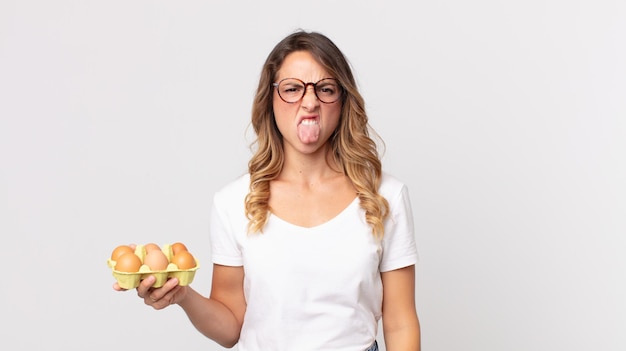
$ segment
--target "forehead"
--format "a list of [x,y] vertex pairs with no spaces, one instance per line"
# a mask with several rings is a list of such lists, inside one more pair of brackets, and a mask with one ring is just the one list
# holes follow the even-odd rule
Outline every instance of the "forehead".
[[287,55],[277,73],[278,80],[286,78],[297,78],[306,82],[310,81],[314,82],[324,78],[332,78],[319,62],[318,63],[310,53],[306,51],[297,51]]

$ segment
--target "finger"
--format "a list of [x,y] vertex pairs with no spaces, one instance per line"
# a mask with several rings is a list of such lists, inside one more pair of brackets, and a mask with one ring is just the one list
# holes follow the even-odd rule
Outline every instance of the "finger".
[[138,292],[138,296],[143,299],[145,304],[154,307],[154,304],[159,302],[161,299],[155,291],[154,289],[150,289],[152,290],[148,290],[145,294],[142,294]]
[[173,278],[168,279],[164,285],[164,287],[165,287],[169,288],[166,290],[170,290],[178,286],[179,282],[177,278],[173,277]]
[[142,298],[146,297],[149,293],[150,290],[156,281],[155,277],[151,275],[142,280],[136,289],[137,289],[138,296]]
[[156,309],[161,309],[166,307],[177,303],[176,299],[179,294],[179,292],[183,287],[179,285],[179,281],[175,278],[170,278],[161,288],[151,290],[150,295],[146,298],[150,301],[145,303]]
[[170,294],[166,294],[160,297],[158,295],[155,291],[152,291],[151,294],[147,295],[144,300],[145,304],[157,310],[163,309],[164,308],[172,304],[173,302],[173,298]]
[[171,278],[166,281],[164,285],[157,289],[148,290],[150,299],[153,302],[166,298],[173,298],[173,296],[178,287],[179,282],[177,278]]
[[120,283],[116,282],[113,285],[113,289],[117,291],[125,291],[128,290],[123,288],[118,284]]

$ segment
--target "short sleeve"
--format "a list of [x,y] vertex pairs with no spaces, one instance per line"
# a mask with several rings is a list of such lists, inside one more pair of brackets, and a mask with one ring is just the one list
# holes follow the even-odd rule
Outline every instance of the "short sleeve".
[[221,199],[220,194],[215,194],[211,210],[210,219],[209,234],[211,246],[212,263],[229,266],[242,266],[243,262],[242,253],[240,247],[237,242],[235,232],[232,221],[229,215],[227,202],[220,201]]
[[417,249],[415,239],[414,224],[411,205],[407,185],[401,185],[400,191],[396,194],[395,198],[388,198],[390,205],[390,215],[386,221],[383,242],[383,253],[380,265],[380,271],[385,272],[409,266],[417,263],[418,259]]

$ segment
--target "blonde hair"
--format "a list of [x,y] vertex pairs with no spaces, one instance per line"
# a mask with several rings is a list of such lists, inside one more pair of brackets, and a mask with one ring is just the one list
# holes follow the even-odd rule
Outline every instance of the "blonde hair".
[[248,169],[250,176],[250,188],[245,200],[245,213],[249,220],[248,229],[249,233],[261,232],[269,216],[270,181],[277,178],[283,166],[284,158],[282,137],[276,125],[272,106],[273,86],[278,71],[286,56],[295,51],[308,51],[322,67],[333,77],[338,79],[343,89],[341,118],[337,128],[329,140],[332,158],[351,181],[357,192],[361,207],[365,212],[366,221],[372,228],[372,233],[380,239],[384,234],[384,221],[388,215],[389,207],[387,200],[378,193],[382,175],[381,162],[375,141],[371,138],[370,134],[377,136],[369,125],[363,99],[358,90],[350,67],[345,57],[330,39],[319,33],[298,31],[281,40],[270,53],[263,66],[258,87],[253,103],[251,124],[257,136],[253,144],[256,148],[248,164]]

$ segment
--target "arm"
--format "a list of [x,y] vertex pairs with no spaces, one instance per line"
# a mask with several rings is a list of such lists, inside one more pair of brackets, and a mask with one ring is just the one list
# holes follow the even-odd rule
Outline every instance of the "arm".
[[236,267],[225,266],[214,264],[213,271],[212,287],[210,298],[203,297],[193,290],[184,300],[177,302],[186,313],[194,326],[203,334],[223,346],[228,348],[232,347],[238,342],[246,308],[246,304],[243,289],[244,270],[242,266]]
[[[231,348],[238,342],[246,308],[246,304],[243,289],[244,270],[242,266],[236,267],[224,266],[214,264],[213,269],[212,288],[210,298],[204,297],[189,286],[179,286],[177,279],[169,279],[163,287],[155,289],[150,287],[154,282],[154,277],[149,277],[144,280],[137,289],[138,295],[143,298],[145,303],[158,310],[175,303],[181,306],[195,328],[207,337],[215,341],[224,347]],[[119,291],[119,287],[114,286]]]
[[383,285],[383,329],[386,348],[389,351],[419,351],[421,343],[420,340],[420,327],[415,304],[415,265],[381,273]]

